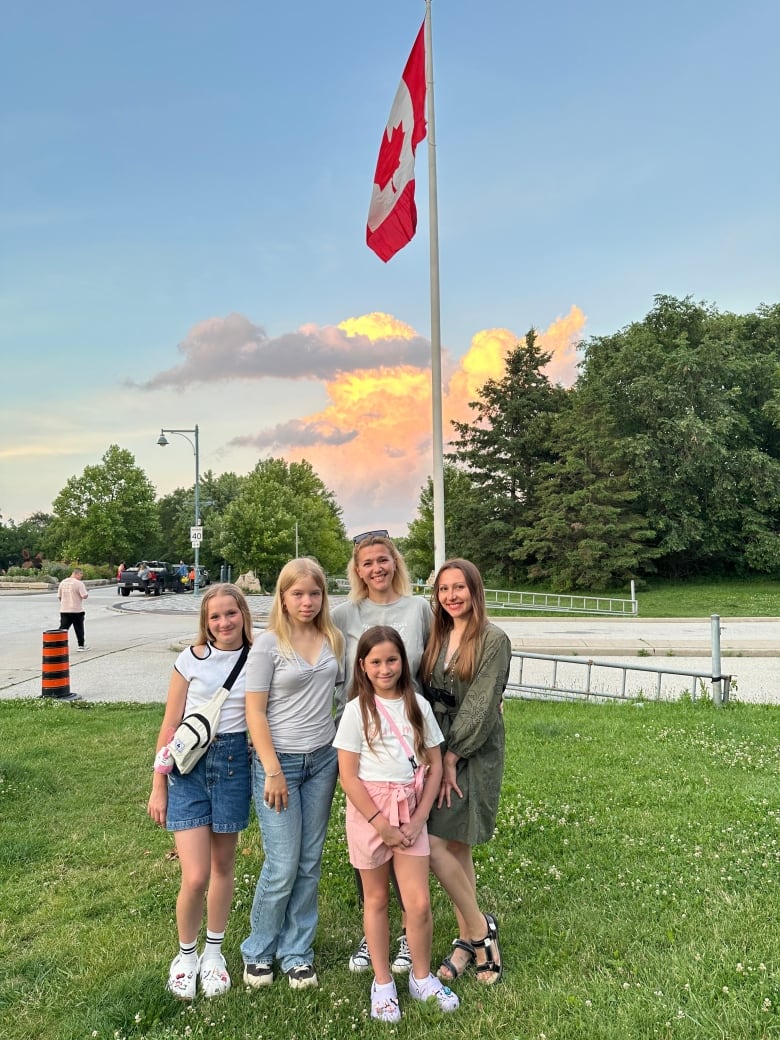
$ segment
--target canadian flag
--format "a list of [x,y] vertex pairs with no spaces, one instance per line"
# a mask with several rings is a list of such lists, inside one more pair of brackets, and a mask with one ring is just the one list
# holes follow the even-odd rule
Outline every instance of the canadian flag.
[[367,223],[366,242],[384,263],[410,241],[416,232],[417,212],[414,198],[415,186],[414,169],[416,146],[426,135],[425,105],[426,97],[424,22],[412,48],[393,103],[381,144],[375,173]]

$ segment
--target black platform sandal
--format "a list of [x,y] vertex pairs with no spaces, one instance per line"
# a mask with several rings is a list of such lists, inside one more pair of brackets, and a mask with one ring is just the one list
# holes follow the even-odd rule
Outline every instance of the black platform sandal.
[[[485,949],[486,959],[483,963],[475,962],[475,977],[485,985],[493,985],[501,979],[503,972],[503,959],[499,941],[498,923],[494,915],[487,913],[484,915],[488,929],[487,935],[482,940],[472,940],[471,944],[475,951],[479,949]],[[482,978],[483,975],[495,976],[491,978]]]
[[[475,961],[475,953],[473,945],[469,942],[460,938],[456,938],[451,945],[453,951],[457,950],[461,950],[467,953],[468,957],[459,971],[449,956],[445,956],[442,960],[437,973],[438,978],[443,982],[448,983],[454,981],[463,975],[466,971]],[[441,975],[442,967],[450,974],[448,975]]]

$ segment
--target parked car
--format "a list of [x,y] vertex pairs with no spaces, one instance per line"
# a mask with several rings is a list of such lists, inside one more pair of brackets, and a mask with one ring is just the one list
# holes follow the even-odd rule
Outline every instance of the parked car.
[[[198,583],[199,587],[204,587],[210,584],[210,576],[207,568],[203,566],[199,566],[198,571]],[[194,564],[191,564],[190,570],[194,569]]]

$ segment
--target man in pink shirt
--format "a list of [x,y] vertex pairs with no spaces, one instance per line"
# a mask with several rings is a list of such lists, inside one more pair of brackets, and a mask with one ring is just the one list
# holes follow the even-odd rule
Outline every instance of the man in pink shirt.
[[84,622],[85,615],[84,602],[88,597],[88,591],[82,579],[83,573],[82,568],[74,568],[70,577],[63,580],[58,587],[58,597],[60,601],[60,630],[68,630],[72,624],[77,638],[79,652],[89,649],[85,645]]

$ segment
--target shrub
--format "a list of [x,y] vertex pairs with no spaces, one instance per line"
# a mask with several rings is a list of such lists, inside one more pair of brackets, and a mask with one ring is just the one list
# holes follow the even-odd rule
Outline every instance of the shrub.
[[38,571],[34,571],[30,569],[14,568],[9,568],[8,573],[2,578],[5,581],[22,584],[23,583],[32,581],[53,584],[57,584],[57,579],[51,576]]

